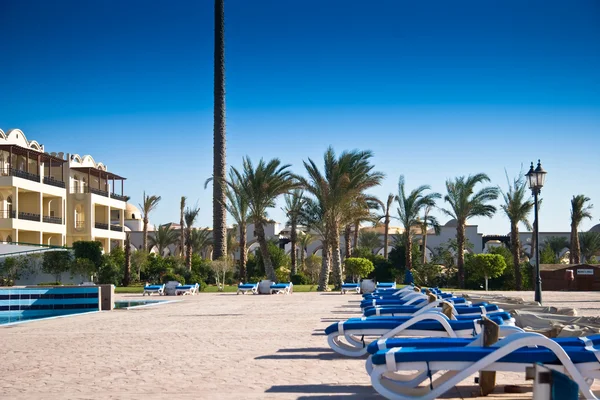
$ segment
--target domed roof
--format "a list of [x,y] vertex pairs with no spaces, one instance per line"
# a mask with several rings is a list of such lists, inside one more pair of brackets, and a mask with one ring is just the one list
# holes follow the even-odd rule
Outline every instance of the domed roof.
[[589,230],[591,232],[595,232],[600,233],[600,224],[598,224],[594,226]]
[[134,205],[130,203],[126,204],[125,216],[124,220],[140,220],[142,219],[142,215],[139,209]]
[[456,219],[452,219],[448,221],[444,226],[449,227],[457,227],[458,224]]

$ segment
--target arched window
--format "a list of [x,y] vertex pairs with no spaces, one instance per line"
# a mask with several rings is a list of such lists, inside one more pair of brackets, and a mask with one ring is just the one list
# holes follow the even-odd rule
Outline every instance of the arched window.
[[85,224],[85,215],[84,215],[82,206],[78,204],[75,208],[75,228],[83,228]]

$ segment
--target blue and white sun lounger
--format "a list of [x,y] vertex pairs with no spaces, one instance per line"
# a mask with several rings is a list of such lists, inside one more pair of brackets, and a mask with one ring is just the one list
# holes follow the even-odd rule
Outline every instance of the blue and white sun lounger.
[[270,293],[273,294],[292,294],[293,292],[293,285],[290,281],[289,283],[282,283],[272,284],[270,287]]
[[396,282],[377,282],[376,288],[379,289],[396,289]]
[[344,294],[349,292],[353,292],[359,294],[360,294],[360,283],[343,283],[341,287],[341,294]]
[[251,292],[254,294],[258,294],[258,283],[240,283],[238,286],[237,294],[239,295],[241,293],[245,295],[247,292]]
[[[445,301],[436,301],[424,307],[418,308],[414,306],[406,306],[402,305],[398,306],[378,306],[365,308],[363,311],[364,316],[368,317],[375,316],[402,316],[413,315],[417,312],[422,311],[427,307],[427,309],[435,309],[443,304]],[[453,314],[458,315],[485,315],[492,312],[500,312],[504,311],[495,304],[479,303],[468,306],[466,305],[454,305],[447,303],[453,307]]]
[[194,295],[198,293],[199,288],[199,284],[197,283],[194,285],[180,285],[175,288],[175,294],[178,295]]
[[[538,363],[543,363],[546,367],[566,373],[576,382],[582,395],[588,399],[598,399],[591,390],[591,383],[600,377],[600,350],[595,347],[597,344],[589,338],[571,339],[562,343],[555,339],[550,339],[538,333],[514,333],[487,348],[474,345],[469,345],[462,347],[429,348],[397,347],[379,351],[372,356],[373,369],[370,375],[373,388],[388,399],[412,400],[416,399],[425,400],[437,398],[470,376],[480,371],[526,372],[526,368]],[[418,386],[424,380],[430,380],[430,385]],[[568,344],[574,340],[582,342]]]
[[[481,332],[481,327],[478,319],[471,317],[460,317],[453,321],[440,312],[431,311],[412,317],[385,317],[353,318],[333,324],[326,328],[325,332],[328,336],[328,343],[334,351],[345,356],[358,357],[367,354],[367,345],[372,341],[379,339],[385,339],[399,336],[426,337],[473,337]],[[490,319],[500,325],[514,325],[514,321],[509,313],[499,313]]]
[[147,295],[145,294],[151,295],[152,293],[156,293],[160,295],[164,295],[165,285],[166,284],[161,284],[163,285],[148,285],[144,287],[143,296]]

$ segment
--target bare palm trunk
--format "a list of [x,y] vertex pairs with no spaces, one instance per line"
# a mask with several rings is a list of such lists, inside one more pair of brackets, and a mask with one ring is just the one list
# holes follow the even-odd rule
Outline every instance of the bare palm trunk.
[[225,185],[226,161],[225,90],[225,61],[224,22],[224,0],[215,0],[215,7],[214,66],[214,129],[213,170],[213,240],[214,246],[213,259],[219,259],[227,255],[226,228],[226,189]]
[[149,222],[147,217],[144,217],[143,222],[143,251],[148,251],[148,222]]
[[427,261],[426,257],[427,247],[427,236],[428,236],[427,232],[427,228],[425,225],[422,234],[422,242],[423,246],[422,255],[422,265],[425,265]]
[[571,226],[571,232],[570,255],[570,264],[580,264],[580,246],[578,232],[578,227],[572,223]]
[[185,256],[186,262],[186,266],[189,272],[192,268],[192,250],[193,252],[191,241],[191,230],[188,230],[186,236],[187,236],[186,245],[186,258]]
[[355,251],[358,247],[358,243],[359,229],[360,227],[359,222],[355,222],[354,227],[354,233],[353,244],[353,248]]
[[389,235],[389,229],[390,219],[389,214],[386,213],[384,224],[384,256],[385,260],[388,260],[388,255]]
[[343,281],[343,275],[341,259],[340,246],[340,236],[339,227],[336,222],[332,224],[332,229],[330,241],[331,249],[332,274],[332,278],[334,286],[334,290],[339,290]]
[[511,223],[511,248],[513,259],[515,276],[515,280],[516,290],[522,290],[522,278],[520,264],[520,244],[518,232],[518,227],[516,223]]
[[125,256],[124,274],[123,281],[123,286],[129,286],[131,279],[131,249],[130,234],[127,232],[124,244],[125,248],[124,250]]
[[263,222],[255,223],[256,235],[263,261],[267,278],[272,281],[276,281],[276,277],[273,264],[268,251],[268,247],[265,235],[264,227],[262,223]]
[[293,276],[297,274],[297,231],[296,233],[297,227],[297,223],[295,218],[292,218],[291,225],[290,242],[291,240],[291,275]]
[[345,258],[347,258],[351,257],[351,241],[350,243],[351,237],[351,232],[352,226],[349,224],[345,226],[344,232],[344,236],[345,254]]
[[406,268],[408,271],[412,270],[412,235],[409,230],[407,234],[406,235],[406,253],[405,251]]
[[464,288],[465,282],[464,259],[465,234],[465,227],[463,222],[459,222],[457,226],[457,257],[458,279],[458,284],[459,288]]
[[326,239],[323,239],[322,244],[323,247],[322,252],[322,266],[320,276],[319,278],[318,291],[329,291],[329,285],[328,287],[329,282],[330,266],[330,250],[328,242]]
[[305,252],[307,249],[302,244],[300,254],[300,267],[303,268],[304,268],[305,262]]
[[185,240],[184,219],[184,210],[182,206],[181,210],[180,219],[180,247],[179,251],[180,257],[184,257]]
[[240,279],[242,282],[246,282],[246,264],[247,260],[246,239],[247,241],[246,234],[246,222],[240,224],[239,230],[240,240],[239,238],[240,256]]

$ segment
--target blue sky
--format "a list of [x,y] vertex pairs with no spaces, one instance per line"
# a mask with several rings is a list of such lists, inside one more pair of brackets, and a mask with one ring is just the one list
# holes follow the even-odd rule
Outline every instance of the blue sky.
[[[599,222],[600,214],[600,160],[600,4],[596,1],[438,1],[418,2],[379,0],[376,7],[360,0],[329,1],[226,0],[227,121],[228,163],[237,167],[246,153],[253,159],[279,157],[292,165],[295,172],[303,173],[302,159],[320,159],[329,144],[339,151],[356,148],[374,150],[376,167],[388,176],[383,186],[372,191],[382,197],[397,190],[398,175],[405,174],[409,187],[427,183],[443,194],[446,178],[486,171],[496,185],[506,187],[505,168],[512,177],[539,157],[548,171],[540,227],[544,231],[569,231],[569,198],[583,192],[597,204],[593,221],[583,222],[584,230]],[[124,185],[134,204],[140,203],[143,190],[164,197],[151,219],[155,224],[177,220],[179,196],[184,195],[201,206],[200,226],[209,226],[212,220],[211,191],[202,187],[212,171],[212,86],[213,28],[212,1],[82,1],[0,0],[0,129],[21,128],[29,138],[45,144],[47,150],[91,154],[114,172],[129,178]],[[490,220],[472,220],[485,233],[508,233],[508,220],[500,214]],[[279,207],[269,215],[283,221]]]

